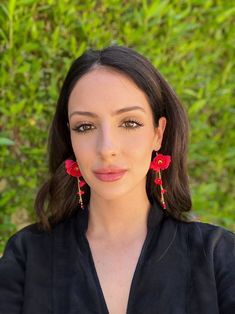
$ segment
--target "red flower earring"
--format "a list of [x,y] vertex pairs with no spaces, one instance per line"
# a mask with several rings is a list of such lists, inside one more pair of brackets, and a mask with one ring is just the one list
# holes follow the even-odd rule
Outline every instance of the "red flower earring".
[[164,198],[164,194],[166,193],[166,189],[163,188],[161,174],[161,170],[164,170],[168,168],[171,161],[171,156],[167,155],[157,154],[156,152],[156,156],[150,164],[150,169],[154,170],[157,174],[157,178],[154,181],[156,185],[160,186],[161,194],[161,203],[163,208],[166,209],[166,204]]
[[85,192],[81,190],[81,186],[82,187],[87,183],[83,180],[80,180],[79,176],[80,177],[82,176],[78,165],[77,162],[76,162],[72,160],[66,160],[65,163],[65,167],[66,171],[70,176],[77,177],[78,181],[78,190],[77,194],[79,197],[79,202],[82,209],[84,209],[83,200],[82,201],[82,196],[84,193]]

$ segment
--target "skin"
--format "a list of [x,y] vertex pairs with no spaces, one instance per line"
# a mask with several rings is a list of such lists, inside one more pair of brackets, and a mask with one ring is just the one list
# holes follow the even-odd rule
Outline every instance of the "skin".
[[[109,312],[113,314],[126,313],[131,282],[138,258],[147,233],[147,217],[150,204],[146,192],[146,175],[150,166],[152,151],[160,149],[163,135],[167,120],[163,117],[159,119],[158,127],[154,127],[153,117],[151,109],[144,92],[138,88],[130,78],[107,67],[98,67],[83,76],[76,84],[70,95],[68,106],[68,115],[72,146],[81,172],[84,179],[90,187],[91,193],[89,207],[89,215],[88,228],[86,234],[91,250],[97,273]],[[109,182],[103,182],[96,178],[92,171],[101,168],[105,168],[112,165],[127,169],[126,173],[119,181]],[[131,106],[140,106],[144,111],[137,109],[113,116],[113,112]],[[87,111],[95,113],[98,117],[92,117],[78,114],[77,111]],[[84,133],[79,133],[78,130],[84,130],[84,123],[89,124],[86,128],[91,129]],[[136,122],[127,122],[132,119]]]
[[[90,206],[90,227],[113,235],[126,233],[128,229],[126,228],[133,219],[138,223],[137,216],[141,220],[145,219],[150,205],[146,192],[146,176],[151,160],[152,151],[160,149],[164,130],[166,125],[166,118],[160,118],[158,127],[154,128],[153,115],[145,94],[130,78],[107,67],[99,67],[84,75],[76,84],[69,97],[68,110],[69,123],[71,132],[71,140],[76,159],[84,179],[90,187],[91,191]],[[92,170],[108,167],[111,164],[128,170],[120,180],[112,182],[102,182],[95,177]],[[146,111],[135,110],[112,116],[113,112],[124,107],[134,106],[135,104]],[[76,111],[87,111],[98,114],[96,118],[77,114]],[[84,130],[83,123],[91,124],[86,127],[91,129],[84,133],[79,133],[77,129],[80,125],[80,130]],[[134,120],[142,125],[136,128],[138,124],[124,121]]]

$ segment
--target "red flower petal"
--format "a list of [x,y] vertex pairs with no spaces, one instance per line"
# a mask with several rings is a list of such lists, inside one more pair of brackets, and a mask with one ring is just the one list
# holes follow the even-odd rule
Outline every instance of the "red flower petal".
[[72,160],[66,160],[65,163],[65,168],[67,169],[71,168],[72,164],[73,166],[74,161]]
[[77,177],[81,176],[81,172],[80,171],[77,163],[72,160],[66,160],[65,163],[66,172],[70,175],[76,177]]
[[163,194],[164,194],[168,191],[166,189],[162,189],[161,192]]
[[150,165],[150,168],[158,172],[158,171],[167,169],[168,168],[171,161],[171,156],[167,155],[158,154],[153,160]]
[[150,165],[150,169],[152,169],[157,172],[161,171],[160,170],[159,166],[158,165],[155,161],[156,156],[151,163]]

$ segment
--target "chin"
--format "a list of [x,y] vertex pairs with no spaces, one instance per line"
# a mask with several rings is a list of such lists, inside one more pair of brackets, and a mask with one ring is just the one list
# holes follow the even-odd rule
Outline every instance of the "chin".
[[129,193],[130,195],[135,193],[134,191],[136,187],[137,186],[128,186],[125,184],[118,184],[120,185],[107,187],[102,187],[101,189],[101,186],[93,188],[91,188],[91,195],[100,197],[101,198],[107,201],[111,201],[119,199],[128,195]]

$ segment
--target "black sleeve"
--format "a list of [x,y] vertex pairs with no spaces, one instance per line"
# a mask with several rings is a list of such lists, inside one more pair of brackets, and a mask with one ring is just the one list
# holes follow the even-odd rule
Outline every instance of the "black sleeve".
[[20,245],[19,240],[15,234],[8,241],[4,251],[3,255],[0,260],[0,314],[20,314],[22,310],[23,300],[24,276],[24,262],[22,246]]
[[216,245],[214,252],[214,258],[215,276],[217,287],[218,299],[220,314],[230,314],[235,313],[235,234],[227,230],[223,229]]

